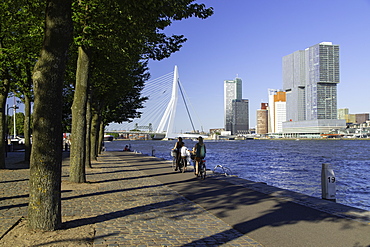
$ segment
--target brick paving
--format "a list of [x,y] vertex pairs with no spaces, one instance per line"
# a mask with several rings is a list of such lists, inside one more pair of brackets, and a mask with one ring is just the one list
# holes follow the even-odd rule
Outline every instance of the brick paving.
[[[93,246],[226,246],[262,246],[261,244],[235,230],[229,225],[208,212],[198,205],[190,201],[161,183],[157,180],[146,175],[110,153],[106,151],[93,165],[93,169],[87,169],[87,184],[68,184],[68,178],[69,158],[64,159],[63,163],[62,186],[62,217],[75,217],[74,221],[70,220],[64,224],[70,227],[93,224],[95,230],[95,234]],[[23,217],[27,217],[28,187],[29,169],[21,162],[23,153],[8,153],[7,164],[10,169],[0,171],[1,194],[0,209],[0,239]]]

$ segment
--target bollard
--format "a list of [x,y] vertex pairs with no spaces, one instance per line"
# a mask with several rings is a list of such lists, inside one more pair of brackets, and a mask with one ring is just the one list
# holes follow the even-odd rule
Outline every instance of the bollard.
[[153,146],[152,149],[152,156],[155,157],[155,150]]
[[334,172],[332,168],[330,168],[330,164],[326,163],[323,163],[322,166],[321,179],[322,195],[322,199],[333,201],[335,202],[336,200],[336,180]]

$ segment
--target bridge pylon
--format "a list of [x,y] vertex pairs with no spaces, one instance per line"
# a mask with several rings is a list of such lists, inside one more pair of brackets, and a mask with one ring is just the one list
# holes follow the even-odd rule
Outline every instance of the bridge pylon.
[[167,126],[166,134],[165,138],[173,138],[173,127],[175,118],[177,102],[178,100],[178,90],[179,78],[178,69],[176,65],[174,68],[174,73],[172,87],[172,92],[170,101],[160,122],[156,131],[156,133],[164,133],[164,128],[165,130],[166,123],[168,123]]

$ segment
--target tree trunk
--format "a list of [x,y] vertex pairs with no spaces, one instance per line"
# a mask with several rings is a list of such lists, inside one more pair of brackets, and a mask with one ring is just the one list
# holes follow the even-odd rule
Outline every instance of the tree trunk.
[[91,121],[92,117],[91,110],[91,94],[89,93],[87,102],[86,115],[86,123],[87,121],[86,128],[86,153],[85,151],[86,156],[85,163],[85,167],[92,168],[91,161]]
[[99,139],[98,138],[100,129],[99,127],[98,118],[98,114],[95,110],[92,117],[91,132],[91,159],[96,160],[97,160],[98,154],[98,150],[99,146],[98,143]]
[[29,225],[32,230],[44,230],[48,231],[60,228],[61,224],[61,173],[62,151],[62,92],[68,49],[72,36],[71,4],[71,0],[48,0],[46,10],[45,31],[43,44],[39,59],[35,66],[33,77],[35,98],[33,116],[33,142],[30,169],[28,219]]
[[70,181],[77,183],[82,183],[86,182],[85,166],[85,162],[86,128],[86,115],[87,93],[90,68],[90,64],[89,47],[78,47],[78,56],[76,76],[76,85],[74,94],[74,98],[72,108],[72,140],[71,147],[70,170]]
[[6,151],[7,145],[7,137],[6,139],[7,131],[7,120],[6,111],[7,113],[6,104],[7,98],[9,90],[9,80],[5,79],[3,81],[3,85],[0,89],[1,90],[0,97],[0,109],[1,107],[0,116],[0,124],[1,122],[0,131],[0,160],[0,169],[5,169],[5,160],[7,149]]
[[105,128],[103,121],[100,121],[99,126],[99,134],[98,141],[99,139],[98,146],[98,153],[101,154],[102,149],[104,145],[104,126]]
[[25,97],[24,101],[25,107],[25,111],[24,130],[25,148],[25,152],[24,161],[28,163],[30,162],[31,146],[30,138],[31,138],[30,128],[31,124],[31,100],[27,93],[24,93]]

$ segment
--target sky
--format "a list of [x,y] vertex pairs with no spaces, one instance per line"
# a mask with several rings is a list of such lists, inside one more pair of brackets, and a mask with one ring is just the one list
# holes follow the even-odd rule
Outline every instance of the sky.
[[[237,76],[243,80],[243,98],[249,100],[250,127],[256,127],[256,113],[262,102],[268,102],[267,89],[282,89],[282,57],[324,41],[340,45],[340,82],[337,87],[338,93],[338,108],[349,108],[350,113],[366,113],[370,112],[370,6],[370,0],[197,0],[198,3],[203,3],[208,7],[214,7],[214,14],[206,19],[191,18],[175,22],[163,32],[169,35],[174,34],[178,35],[183,34],[187,39],[180,51],[172,54],[170,58],[159,61],[150,61],[149,66],[152,80],[158,78],[174,70],[174,65],[178,66],[180,81],[189,97],[190,103],[196,111],[194,119],[195,128],[206,130],[224,127],[224,103],[223,86],[225,80],[233,80]],[[175,125],[175,130],[183,132],[192,128],[179,99],[179,109],[176,116]],[[10,99],[9,105],[13,104],[14,100]]]
[[[349,108],[350,113],[370,113],[370,27],[370,0],[231,0],[199,0],[198,2],[214,8],[214,14],[206,19],[191,18],[175,22],[165,30],[165,34],[183,34],[188,39],[181,49],[169,58],[159,61],[150,61],[149,66],[152,80],[173,71],[174,65],[178,66],[180,80],[189,97],[204,130],[224,127],[224,101],[223,88],[224,80],[233,80],[237,76],[243,80],[243,98],[249,100],[250,127],[256,127],[256,113],[262,102],[268,102],[267,89],[282,89],[282,57],[322,42],[331,42],[340,46],[340,82],[337,87],[338,97],[338,108]],[[181,114],[178,110],[175,123],[176,129],[192,130],[185,114]]]

